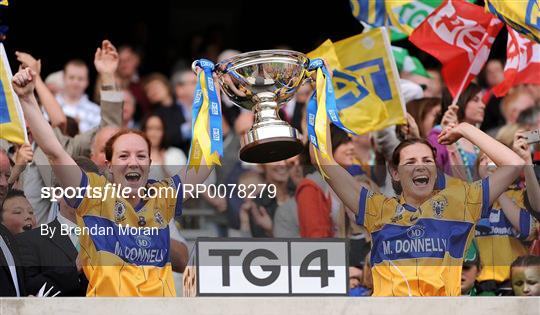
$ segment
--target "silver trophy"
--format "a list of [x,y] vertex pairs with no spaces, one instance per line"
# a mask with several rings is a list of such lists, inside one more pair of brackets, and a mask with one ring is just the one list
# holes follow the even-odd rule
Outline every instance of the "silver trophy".
[[304,54],[298,52],[285,50],[265,50],[240,54],[216,64],[216,72],[220,86],[233,103],[240,107],[254,111],[255,119],[253,126],[241,139],[240,159],[247,162],[258,163],[266,163],[283,160],[301,153],[303,149],[302,135],[294,128],[280,118],[278,112],[280,108],[292,99],[297,90],[303,83],[307,75],[309,60]]

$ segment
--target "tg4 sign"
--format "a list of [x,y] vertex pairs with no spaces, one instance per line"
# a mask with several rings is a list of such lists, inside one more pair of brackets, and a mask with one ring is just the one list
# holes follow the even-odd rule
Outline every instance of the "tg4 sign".
[[191,261],[184,274],[184,296],[233,295],[241,296],[248,295],[346,295],[348,290],[347,257],[347,244],[344,240],[332,239],[309,240],[295,239],[225,239],[205,238],[198,239],[191,257]]

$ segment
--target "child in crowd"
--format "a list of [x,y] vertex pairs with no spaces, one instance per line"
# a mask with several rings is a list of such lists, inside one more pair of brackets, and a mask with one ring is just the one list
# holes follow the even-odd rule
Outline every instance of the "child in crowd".
[[514,261],[511,266],[511,276],[513,292],[515,296],[540,296],[540,256],[535,256],[530,255],[526,256],[521,256]]

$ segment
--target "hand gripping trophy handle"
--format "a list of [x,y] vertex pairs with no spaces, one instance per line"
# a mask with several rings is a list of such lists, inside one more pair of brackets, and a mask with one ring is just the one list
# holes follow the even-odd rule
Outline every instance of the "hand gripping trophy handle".
[[297,52],[284,50],[267,50],[246,53],[234,56],[217,64],[215,69],[221,89],[235,105],[254,112],[255,117],[253,125],[247,133],[241,137],[240,159],[247,162],[256,163],[268,163],[283,160],[294,156],[302,152],[304,147],[301,133],[279,117],[279,109],[292,99],[297,90],[307,77],[307,69],[310,61],[305,55]]

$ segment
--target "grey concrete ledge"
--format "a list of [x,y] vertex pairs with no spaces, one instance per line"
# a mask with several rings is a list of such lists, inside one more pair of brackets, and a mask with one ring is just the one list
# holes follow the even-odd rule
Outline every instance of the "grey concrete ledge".
[[540,297],[521,298],[515,297],[473,297],[389,298],[385,297],[377,298],[321,297],[218,297],[201,297],[197,298],[0,298],[0,315],[71,314],[81,315],[86,314],[96,315],[115,314],[188,314],[192,315],[205,314],[215,314],[254,315],[277,314],[281,315],[292,314],[298,315],[333,314],[351,315],[355,314],[370,315],[392,315],[401,314],[412,315],[419,314],[432,315],[485,314],[540,315]]

